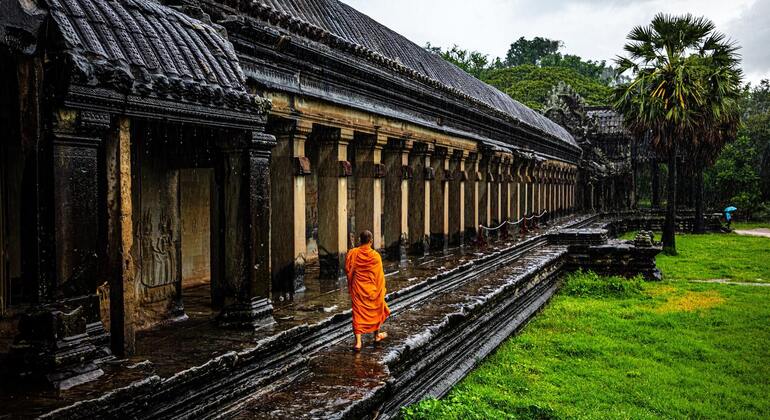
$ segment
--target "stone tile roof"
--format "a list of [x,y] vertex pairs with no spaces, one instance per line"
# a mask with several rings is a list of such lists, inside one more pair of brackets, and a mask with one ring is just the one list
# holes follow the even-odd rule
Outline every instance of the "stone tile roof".
[[[450,90],[502,113],[533,128],[577,147],[573,137],[563,128],[546,117],[520,103],[501,91],[471,76],[462,70],[379,23],[364,14],[337,0],[256,0],[253,8],[273,22],[287,21],[288,27],[311,34],[317,38],[328,38],[322,32],[327,33],[348,43],[348,48],[360,53],[359,49],[364,49],[374,52],[374,61],[391,68],[406,67],[406,69],[435,83],[436,87],[446,87]],[[328,43],[336,45],[341,43],[333,39]]]
[[211,106],[247,110],[266,106],[263,99],[247,93],[244,84],[245,78],[232,45],[212,26],[150,0],[45,0],[64,41],[64,50],[73,63],[73,82],[79,85],[109,88],[121,92],[145,96],[150,95],[205,104]]
[[622,116],[612,109],[604,107],[594,107],[588,109],[587,112],[588,117],[593,118],[597,125],[597,134],[608,136],[630,136],[630,134],[624,125]]

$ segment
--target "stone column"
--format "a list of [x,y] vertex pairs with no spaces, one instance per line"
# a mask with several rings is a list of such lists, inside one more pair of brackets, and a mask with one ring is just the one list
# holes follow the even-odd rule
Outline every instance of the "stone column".
[[465,214],[464,220],[465,240],[469,242],[473,241],[477,234],[477,230],[479,223],[478,209],[479,201],[479,187],[478,164],[478,153],[472,152],[467,155],[465,165],[465,169],[461,175],[464,181],[465,195],[465,200],[464,204]]
[[478,224],[488,226],[491,224],[490,216],[491,216],[489,187],[490,181],[490,173],[491,155],[484,152],[479,159],[478,171],[480,175],[478,199],[479,205]]
[[532,170],[531,178],[532,190],[532,215],[538,215],[540,208],[539,200],[540,174],[540,167],[538,163],[533,163]]
[[448,172],[451,176],[449,183],[448,208],[449,213],[448,216],[449,241],[450,245],[455,246],[460,246],[464,243],[466,208],[465,204],[466,196],[466,182],[465,169],[466,151],[457,149],[453,151],[449,163],[449,168]]
[[[501,159],[499,155],[494,155],[492,159],[489,171],[489,225],[493,227],[500,225],[500,203],[501,169],[500,167]],[[492,232],[496,235],[499,231]]]
[[35,245],[36,254],[27,259],[36,265],[33,270],[24,272],[36,274],[36,301],[19,319],[18,334],[9,350],[7,364],[11,371],[21,376],[45,382],[57,389],[66,389],[99,377],[104,373],[94,362],[97,358],[109,357],[108,338],[101,321],[97,287],[107,274],[109,280],[119,272],[100,272],[100,262],[109,258],[105,245],[110,232],[102,213],[108,207],[104,193],[108,186],[102,172],[106,138],[111,126],[111,117],[107,113],[58,109],[53,112],[49,136],[43,139],[37,129],[40,116],[37,104],[23,103],[38,92],[41,73],[21,63],[19,77],[20,89],[30,95],[22,98],[22,141],[27,140],[36,157],[27,169],[35,183],[27,193],[34,196],[33,207],[24,209],[36,218],[31,231]]
[[430,231],[430,183],[434,176],[433,172],[430,166],[430,156],[433,148],[431,144],[415,142],[409,157],[409,165],[412,176],[409,185],[408,227],[410,246],[410,252],[416,255],[424,255],[429,249],[428,235]]
[[316,126],[313,131],[313,138],[318,141],[318,158],[319,162],[318,175],[318,240],[320,275],[322,279],[336,279],[343,274],[345,257],[348,247],[348,230],[347,187],[348,179],[352,174],[352,166],[347,160],[347,149],[349,144],[353,139],[353,131],[345,128],[341,129],[322,126]]
[[534,162],[528,162],[526,166],[525,175],[526,197],[526,202],[525,215],[529,215],[534,214]]
[[271,148],[276,144],[273,136],[255,132],[241,135],[235,139],[228,135],[220,139],[220,156],[217,169],[219,203],[218,207],[222,215],[220,235],[221,253],[221,291],[223,299],[223,307],[218,319],[220,325],[226,327],[250,328],[272,322],[272,307],[269,300],[271,279],[270,260],[270,166]]
[[310,162],[305,153],[306,141],[312,130],[312,123],[305,121],[293,121],[283,120],[268,128],[276,136],[277,144],[272,153],[271,168],[271,208],[281,210],[271,212],[272,245],[271,256],[273,293],[287,294],[291,297],[297,291],[304,290],[304,277],[306,254],[306,211],[305,178],[312,170]]
[[126,357],[135,353],[135,319],[136,305],[135,268],[131,251],[134,239],[133,224],[131,142],[130,120],[126,117],[120,117],[117,122],[117,127],[109,138],[105,150],[107,190],[107,207],[108,245],[109,253],[106,270],[111,275],[110,288],[110,325],[111,347],[114,353],[120,357]]
[[413,175],[410,171],[409,162],[409,153],[406,140],[392,138],[387,140],[387,146],[384,151],[385,178],[384,224],[383,229],[386,249],[390,258],[399,260],[406,256],[408,236],[408,218],[409,184],[410,180]]
[[430,202],[430,245],[432,250],[445,250],[448,244],[448,235],[449,231],[448,227],[449,183],[450,179],[447,178],[449,161],[447,155],[448,150],[444,147],[436,146],[431,159],[431,165],[433,176],[430,186],[431,197]]
[[501,163],[501,183],[500,206],[501,210],[500,217],[501,220],[509,220],[512,218],[511,207],[511,159],[509,155],[505,155]]
[[521,179],[522,162],[518,159],[514,159],[512,167],[512,174],[514,182],[512,188],[512,202],[513,220],[514,222],[520,219],[522,214],[521,197],[522,177]]
[[382,249],[382,179],[385,174],[385,169],[382,163],[382,150],[387,140],[384,136],[356,132],[354,136],[355,146],[355,186],[356,190],[355,211],[355,220],[357,233],[367,229],[373,233],[373,249]]

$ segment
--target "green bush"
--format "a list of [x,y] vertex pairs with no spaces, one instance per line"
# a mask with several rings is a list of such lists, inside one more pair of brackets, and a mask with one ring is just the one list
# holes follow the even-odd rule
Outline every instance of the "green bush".
[[580,297],[602,297],[623,298],[641,295],[644,280],[640,275],[630,279],[618,276],[600,276],[591,271],[585,272],[580,270],[567,275],[563,291],[566,295]]

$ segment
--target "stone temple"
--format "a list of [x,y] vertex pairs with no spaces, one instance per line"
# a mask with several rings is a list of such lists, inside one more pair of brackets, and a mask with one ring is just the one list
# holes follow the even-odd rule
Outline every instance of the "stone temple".
[[[504,299],[479,296],[490,319],[475,318],[451,326],[462,340],[404,341],[402,371],[387,366],[390,354],[371,362],[380,383],[326,412],[302,411],[310,417],[366,417],[379,410],[392,416],[398,405],[429,394],[440,395],[476,362],[461,355],[485,355],[526,320],[554,292],[558,270],[589,263],[568,251],[607,243],[606,214],[633,209],[635,164],[642,156],[613,110],[587,107],[567,86],[556,87],[545,113],[537,113],[338,0],[7,0],[0,5],[0,93],[2,129],[0,187],[0,365],[2,404],[13,413],[65,418],[106,417],[212,417],[218,412],[259,414],[271,407],[302,406],[324,368],[314,357],[348,338],[349,320],[341,262],[360,230],[372,230],[375,246],[386,257],[391,306],[404,312],[431,302],[436,319],[414,322],[404,337],[445,321],[443,309],[464,304],[450,299],[488,289],[468,286],[492,268],[521,267],[507,277],[529,282]],[[429,371],[439,380],[418,384],[406,373]],[[485,324],[501,333],[479,343]],[[604,250],[580,253],[612,260]],[[639,222],[631,217],[609,230]]]

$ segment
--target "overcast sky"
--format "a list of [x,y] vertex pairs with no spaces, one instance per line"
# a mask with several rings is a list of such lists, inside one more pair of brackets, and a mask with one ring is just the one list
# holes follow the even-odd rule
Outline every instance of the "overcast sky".
[[455,44],[467,49],[477,50],[495,57],[503,57],[511,43],[522,36],[529,38],[540,36],[564,41],[563,52],[579,55],[585,59],[611,60],[622,51],[626,35],[633,26],[647,24],[657,12],[681,14],[688,12],[708,17],[716,23],[718,29],[740,44],[746,79],[755,83],[763,78],[770,78],[770,0],[513,0],[342,0],[420,45],[430,42],[435,46],[450,47]]

